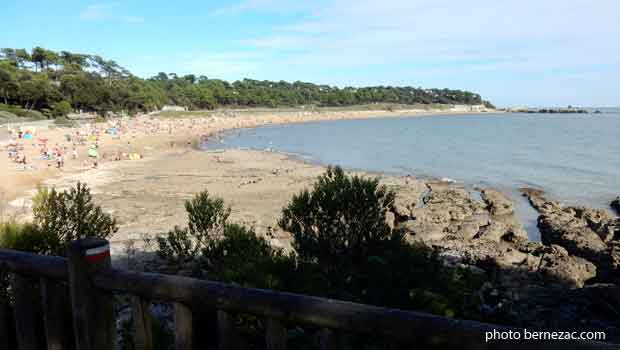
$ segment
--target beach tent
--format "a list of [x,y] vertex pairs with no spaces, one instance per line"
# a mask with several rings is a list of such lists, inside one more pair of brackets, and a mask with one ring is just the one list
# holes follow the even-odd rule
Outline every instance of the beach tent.
[[118,133],[118,129],[114,127],[113,127],[106,129],[106,133],[109,134],[116,136]]
[[88,151],[88,156],[92,158],[97,158],[99,157],[99,153],[98,153],[97,149],[93,148],[90,148]]
[[33,138],[33,134],[28,132],[22,135],[22,138],[25,140],[32,140]]

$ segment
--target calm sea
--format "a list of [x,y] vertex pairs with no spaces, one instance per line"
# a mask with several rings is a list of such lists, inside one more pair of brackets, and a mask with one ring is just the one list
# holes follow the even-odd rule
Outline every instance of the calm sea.
[[208,143],[207,148],[236,148],[269,149],[294,154],[303,159],[318,163],[340,165],[347,168],[414,176],[448,178],[469,186],[493,186],[511,194],[518,204],[518,211],[533,239],[536,239],[535,220],[536,214],[519,195],[518,188],[526,186],[544,189],[553,197],[567,203],[606,208],[612,199],[620,194],[620,112],[599,114],[578,115],[518,114],[498,114],[350,120],[267,126],[224,134],[221,140]]

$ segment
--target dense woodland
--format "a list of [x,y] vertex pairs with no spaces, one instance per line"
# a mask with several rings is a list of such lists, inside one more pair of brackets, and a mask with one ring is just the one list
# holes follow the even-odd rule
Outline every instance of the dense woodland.
[[185,106],[191,109],[212,109],[225,106],[240,107],[343,106],[374,103],[425,104],[438,103],[447,104],[490,104],[482,100],[480,95],[471,92],[458,90],[381,86],[357,88],[351,87],[340,88],[297,81],[293,83],[245,79],[233,82],[193,75],[180,76],[174,73],[161,73],[148,79],[137,77],[114,61],[97,56],[63,51],[57,52],[38,47],[31,50],[6,48],[0,49],[0,104],[5,110],[18,107],[27,110],[37,110],[49,117],[58,117],[77,110],[101,113],[125,111],[129,112],[154,110],[168,104]]

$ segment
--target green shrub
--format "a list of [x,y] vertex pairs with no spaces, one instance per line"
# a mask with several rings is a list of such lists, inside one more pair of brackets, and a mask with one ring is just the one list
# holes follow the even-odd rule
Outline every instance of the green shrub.
[[204,267],[208,274],[209,279],[225,282],[233,282],[245,286],[258,288],[277,289],[285,288],[285,279],[289,272],[295,268],[294,260],[287,256],[279,249],[272,247],[265,238],[257,236],[253,230],[238,224],[226,224],[223,239],[211,241],[202,253],[206,263]]
[[[45,236],[36,225],[29,223],[22,224],[12,221],[0,223],[0,248],[18,250],[36,253],[40,253],[46,250],[47,240]],[[9,274],[4,271],[0,268],[0,308],[4,307],[4,304],[8,302],[10,298],[9,288],[10,280]]]
[[63,117],[68,115],[72,110],[71,104],[64,100],[63,101],[57,102],[52,105],[52,107],[51,114],[55,117]]
[[339,167],[330,167],[324,175],[320,176],[311,191],[306,190],[296,195],[284,209],[279,224],[282,229],[293,234],[293,244],[299,257],[294,275],[287,276],[287,289],[297,292],[382,306],[420,310],[448,316],[470,315],[473,309],[469,309],[468,305],[475,304],[475,290],[482,284],[481,279],[466,272],[446,266],[430,248],[420,245],[412,245],[406,242],[402,233],[391,229],[386,222],[386,214],[394,201],[394,193],[379,185],[378,180],[346,175]]
[[193,261],[199,258],[201,252],[209,245],[211,241],[223,237],[223,232],[230,214],[230,208],[225,207],[224,202],[221,198],[211,197],[207,191],[203,191],[190,200],[185,202],[185,208],[188,214],[188,228],[180,228],[176,227],[165,235],[157,238],[158,248],[159,246],[158,255],[170,263],[175,264],[185,263]]
[[63,192],[58,192],[54,189],[40,188],[33,199],[33,208],[34,222],[47,238],[47,249],[46,253],[54,255],[64,255],[64,245],[71,241],[87,237],[107,238],[118,230],[115,219],[111,215],[104,213],[101,207],[94,204],[89,188],[85,184],[79,183],[75,187]]
[[175,265],[189,263],[195,260],[198,252],[196,243],[191,237],[187,228],[181,228],[177,226],[174,229],[165,234],[165,236],[160,236],[156,238],[158,245],[158,249],[157,253],[159,257],[167,261],[167,263]]
[[230,215],[231,209],[225,206],[223,199],[216,197],[210,197],[207,190],[195,195],[193,199],[185,203],[185,208],[188,214],[188,231],[200,242],[206,242],[210,238],[217,238],[222,236],[225,225]]
[[47,245],[47,238],[37,225],[30,223],[26,223],[22,224],[14,222],[0,223],[0,248],[11,249],[38,253],[45,252]]
[[282,229],[291,233],[294,239],[293,245],[301,260],[318,263],[328,279],[332,280],[342,276],[344,271],[353,269],[371,256],[381,253],[383,243],[391,239],[394,234],[386,221],[386,214],[393,203],[396,194],[379,185],[378,179],[369,179],[356,176],[348,177],[340,167],[329,167],[324,175],[320,175],[311,192],[306,190],[294,196],[289,204],[283,210],[279,225]]
[[[401,232],[392,230],[386,223],[386,215],[394,200],[394,194],[379,184],[378,180],[345,175],[341,168],[330,168],[318,180],[311,191],[303,191],[294,197],[284,209],[279,224],[285,231],[292,232],[296,253],[288,255],[270,245],[265,238],[257,236],[253,229],[227,222],[230,212],[221,199],[210,197],[207,192],[200,193],[185,204],[189,219],[188,228],[176,228],[158,239],[160,256],[173,264],[189,264],[194,274],[208,279],[250,287],[280,290],[395,308],[424,311],[449,317],[478,318],[478,298],[476,292],[484,281],[484,277],[465,270],[446,266],[433,249],[420,245],[408,244]],[[235,318],[241,342],[258,345],[265,326],[259,318],[238,314]],[[289,332],[289,339],[299,348],[316,348],[313,329],[297,328]],[[383,341],[369,336],[357,336],[344,339],[345,348],[383,348]],[[211,328],[211,324],[203,319],[203,328]]]

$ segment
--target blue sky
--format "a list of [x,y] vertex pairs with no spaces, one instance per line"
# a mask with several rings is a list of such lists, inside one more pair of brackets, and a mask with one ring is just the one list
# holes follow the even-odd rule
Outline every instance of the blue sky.
[[276,0],[206,1],[202,0],[171,1],[155,0],[115,1],[39,1],[3,0],[0,16],[0,47],[30,48],[37,45],[52,49],[97,54],[115,60],[138,76],[149,77],[161,71],[183,74],[191,73],[229,80],[245,78],[295,81],[300,80],[341,86],[396,85],[467,89],[478,92],[500,106],[530,105],[535,106],[567,105],[604,106],[620,106],[620,0],[383,0],[379,1],[327,0],[298,1]]

